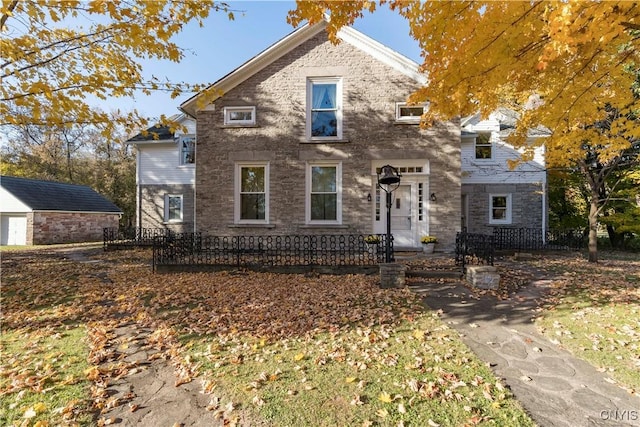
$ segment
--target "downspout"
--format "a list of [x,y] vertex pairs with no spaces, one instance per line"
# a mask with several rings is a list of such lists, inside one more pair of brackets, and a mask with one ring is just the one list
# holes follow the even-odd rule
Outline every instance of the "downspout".
[[542,241],[543,245],[546,245],[546,177],[542,182],[541,184],[542,188],[542,219],[541,223],[542,225],[541,229],[542,233]]
[[141,218],[142,211],[141,204],[142,197],[140,181],[140,150],[138,145],[136,145],[136,186],[137,190],[136,195],[136,205],[137,209],[136,216],[136,227],[142,227]]

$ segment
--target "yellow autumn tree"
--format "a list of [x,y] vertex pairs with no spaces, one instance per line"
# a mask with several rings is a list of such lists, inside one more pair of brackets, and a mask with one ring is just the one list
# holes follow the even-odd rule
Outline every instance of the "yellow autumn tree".
[[[640,3],[629,1],[460,1],[372,1],[297,1],[297,9],[290,12],[289,21],[296,26],[303,21],[318,22],[328,13],[330,17],[329,30],[333,36],[342,25],[350,25],[366,11],[372,11],[383,4],[407,19],[411,35],[419,42],[424,60],[422,67],[429,81],[410,97],[412,102],[429,102],[430,108],[423,118],[425,124],[480,112],[485,116],[500,106],[508,107],[519,113],[519,121],[509,140],[516,146],[528,149],[522,158],[529,159],[533,148],[526,146],[526,136],[531,129],[542,126],[549,130],[549,136],[538,143],[545,144],[547,166],[551,168],[572,168],[580,170],[586,180],[598,179],[589,183],[592,189],[590,221],[590,260],[597,261],[596,242],[597,216],[603,205],[598,192],[603,178],[600,168],[594,173],[584,162],[593,158],[594,147],[599,165],[615,165],[629,159],[629,154],[640,139],[639,100],[631,90],[640,68]],[[606,131],[596,124],[606,123]]]
[[174,97],[186,91],[199,91],[201,86],[163,80],[161,76],[144,77],[139,58],[178,61],[184,57],[184,50],[172,41],[172,37],[181,31],[185,24],[195,21],[201,25],[211,11],[223,11],[233,17],[226,4],[208,0],[131,0],[127,1],[111,0],[2,0],[0,7],[0,81],[0,125],[38,125],[54,127],[66,124],[97,124],[108,134],[112,124],[123,124],[129,127],[147,125],[146,120],[134,111],[115,116],[92,107],[92,100],[131,97],[138,90],[146,94],[156,91],[169,91]]

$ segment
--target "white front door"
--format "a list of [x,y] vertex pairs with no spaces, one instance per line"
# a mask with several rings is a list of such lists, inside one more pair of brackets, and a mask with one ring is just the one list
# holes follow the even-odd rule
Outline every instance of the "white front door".
[[391,219],[391,232],[394,237],[394,247],[411,247],[415,246],[414,235],[414,221],[412,205],[411,185],[400,185],[392,194]]

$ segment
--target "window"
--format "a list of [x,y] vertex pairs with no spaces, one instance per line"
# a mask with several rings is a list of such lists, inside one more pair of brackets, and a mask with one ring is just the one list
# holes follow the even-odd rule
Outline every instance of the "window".
[[342,139],[342,87],[340,78],[329,78],[315,79],[308,79],[307,92],[307,139]]
[[491,141],[491,133],[481,133],[476,137],[475,144],[475,159],[492,159],[493,155],[493,145]]
[[256,106],[249,106],[247,107],[224,107],[224,124],[233,126],[235,125],[239,126],[256,125]]
[[165,199],[164,217],[165,222],[181,222],[183,218],[183,195],[176,195],[166,194]]
[[307,209],[307,223],[315,223],[340,224],[342,220],[341,209],[341,164],[309,164],[307,172],[307,186],[308,190]]
[[261,223],[268,223],[268,164],[238,164],[236,170],[236,222]]
[[196,151],[195,150],[195,137],[191,136],[181,136],[178,141],[180,148],[180,164],[183,165],[194,164]]
[[498,195],[490,195],[490,224],[507,224],[511,223],[511,194],[500,194]]
[[414,123],[418,124],[424,112],[425,107],[422,105],[408,105],[405,103],[396,103],[396,120],[401,122]]

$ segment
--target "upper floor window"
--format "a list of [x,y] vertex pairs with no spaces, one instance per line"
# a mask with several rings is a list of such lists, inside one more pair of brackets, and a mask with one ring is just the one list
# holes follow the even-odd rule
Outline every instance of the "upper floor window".
[[491,133],[479,133],[475,140],[475,158],[485,160],[493,158],[493,145],[491,141]]
[[181,222],[183,218],[183,195],[167,194],[165,196],[164,218],[165,222]]
[[307,223],[327,223],[340,224],[342,220],[341,207],[341,165],[337,163],[329,164],[309,164],[307,172]]
[[409,105],[405,103],[396,103],[396,120],[400,122],[415,123],[419,123],[422,115],[424,114],[425,107],[422,105]]
[[342,82],[340,78],[313,78],[308,80],[307,89],[307,139],[342,139]]
[[269,199],[268,195],[269,183],[269,177],[268,164],[264,163],[258,163],[254,164],[238,164],[236,168],[236,222],[268,223],[268,207]]
[[511,207],[511,194],[491,194],[490,197],[490,224],[511,224],[511,216],[512,212]]
[[196,153],[195,148],[195,136],[181,136],[178,141],[180,148],[180,165],[195,164],[195,157]]
[[233,126],[234,125],[242,126],[255,125],[256,123],[256,106],[243,106],[241,107],[224,107],[224,124]]

